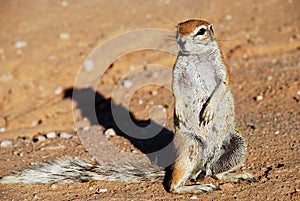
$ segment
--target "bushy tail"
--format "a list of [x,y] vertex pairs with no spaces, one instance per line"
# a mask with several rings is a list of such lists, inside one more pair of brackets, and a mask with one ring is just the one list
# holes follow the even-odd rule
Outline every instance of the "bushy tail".
[[141,164],[128,161],[116,162],[100,162],[89,160],[84,160],[67,157],[63,159],[58,159],[53,162],[41,164],[14,174],[2,177],[0,183],[7,184],[19,183],[30,184],[42,183],[46,184],[51,183],[69,183],[76,182],[99,181],[137,182],[162,182],[166,172],[161,168],[153,164]]

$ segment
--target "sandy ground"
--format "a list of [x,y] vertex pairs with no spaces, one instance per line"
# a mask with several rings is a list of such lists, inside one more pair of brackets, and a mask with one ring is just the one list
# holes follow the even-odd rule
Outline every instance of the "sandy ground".
[[[90,182],[70,184],[28,185],[0,185],[0,200],[187,200],[191,199],[202,200],[300,200],[300,150],[300,58],[300,2],[295,0],[284,1],[274,0],[258,1],[254,0],[236,1],[176,1],[168,0],[146,1],[125,0],[121,1],[33,0],[12,0],[0,2],[0,128],[0,141],[11,140],[14,145],[0,148],[0,175],[6,175],[65,155],[90,158],[90,154],[82,144],[76,133],[73,116],[74,110],[79,119],[84,115],[85,104],[70,98],[70,93],[73,89],[77,74],[84,60],[94,48],[117,35],[138,28],[165,28],[174,31],[176,23],[191,18],[203,18],[211,21],[214,25],[217,38],[231,68],[232,81],[231,88],[235,98],[237,122],[237,128],[247,140],[249,153],[244,169],[256,176],[258,183],[225,184],[207,177],[204,182],[211,182],[220,186],[222,190],[201,195],[174,195],[166,192],[161,183],[153,183]],[[122,77],[140,65],[145,68],[154,63],[172,67],[176,57],[171,54],[147,50],[140,50],[126,55],[113,62],[101,79],[97,87],[98,101],[96,105],[101,130],[115,127],[108,116],[111,100],[116,101],[112,95],[113,88]],[[138,122],[148,121],[149,111],[153,105],[162,105],[167,115],[165,129],[172,130],[173,97],[170,91],[160,86],[148,85],[138,89],[133,95],[127,108]],[[117,148],[130,155],[142,154],[145,150],[121,134],[108,138]],[[71,138],[56,137],[37,141],[36,136],[43,136],[53,131],[59,134],[65,132],[72,134]],[[83,125],[94,125],[92,119],[87,118]],[[116,99],[122,100],[122,96],[117,94]]]

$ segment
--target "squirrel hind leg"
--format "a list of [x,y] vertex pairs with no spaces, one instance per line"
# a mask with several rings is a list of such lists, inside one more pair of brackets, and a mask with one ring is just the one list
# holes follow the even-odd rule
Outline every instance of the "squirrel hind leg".
[[223,144],[224,152],[217,161],[213,165],[213,171],[214,177],[215,177],[220,180],[227,182],[239,183],[241,180],[245,180],[249,182],[253,182],[256,181],[254,177],[250,174],[246,172],[235,172],[235,170],[242,166],[244,162],[247,152],[246,148],[246,144],[244,138],[236,132],[235,132],[230,135],[230,139],[226,142]]
[[173,166],[173,167],[169,191],[173,193],[183,194],[185,193],[200,194],[217,190],[221,190],[220,189],[219,187],[212,184],[206,184],[188,185],[190,186],[185,185],[186,181],[190,178],[196,165],[196,163],[190,163],[192,162],[183,158],[178,160],[177,160]]

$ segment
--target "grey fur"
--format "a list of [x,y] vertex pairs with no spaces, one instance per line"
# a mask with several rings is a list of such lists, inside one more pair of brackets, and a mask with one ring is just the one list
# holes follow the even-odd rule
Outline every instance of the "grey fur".
[[7,184],[19,183],[30,184],[43,183],[41,184],[58,183],[87,182],[88,181],[108,181],[131,182],[162,182],[166,171],[152,164],[140,164],[136,162],[129,161],[115,162],[114,163],[110,162],[103,163],[90,160],[84,160],[67,157],[63,159],[56,159],[54,162],[44,163],[11,175],[5,176],[0,179],[0,183]]
[[225,181],[238,182],[243,179],[250,181],[254,181],[253,176],[247,173],[240,173],[236,174],[231,172],[242,166],[247,152],[244,138],[235,131],[235,121],[234,100],[229,88],[229,70],[223,59],[222,53],[214,36],[212,25],[205,21],[199,20],[189,20],[179,24],[178,28],[177,37],[179,52],[173,71],[173,91],[175,98],[175,108],[174,117],[175,131],[174,142],[177,153],[177,158],[173,166],[173,171],[169,189],[175,193],[200,193],[217,190],[219,188],[211,184],[202,184],[190,186],[185,185],[186,181],[191,179],[195,179],[202,173]]

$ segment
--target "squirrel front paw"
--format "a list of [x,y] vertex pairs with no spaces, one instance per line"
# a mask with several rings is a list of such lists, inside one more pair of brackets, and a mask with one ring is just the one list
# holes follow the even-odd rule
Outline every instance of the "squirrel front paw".
[[214,107],[209,103],[208,103],[203,110],[200,115],[200,125],[202,124],[206,125],[204,124],[207,124],[213,119],[214,115]]

